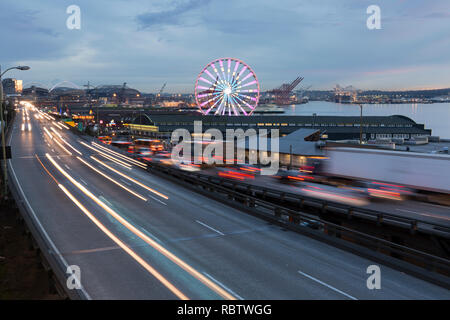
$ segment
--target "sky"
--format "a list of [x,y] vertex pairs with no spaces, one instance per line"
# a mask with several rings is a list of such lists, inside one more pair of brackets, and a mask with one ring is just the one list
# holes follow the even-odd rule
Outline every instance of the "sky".
[[[3,69],[16,65],[29,65],[31,70],[9,72],[8,76],[24,80],[24,86],[37,83],[50,87],[66,80],[81,87],[89,81],[91,85],[126,84],[143,92],[156,92],[167,82],[166,92],[192,93],[197,75],[210,61],[223,57],[232,57],[242,60],[252,68],[258,78],[262,90],[269,90],[300,76],[304,77],[302,84],[317,90],[330,90],[337,84],[343,86],[352,85],[359,89],[399,90],[450,87],[450,0],[194,0],[11,0],[0,0],[0,64]],[[80,7],[80,29],[67,29],[66,22],[70,15],[66,11],[71,4]],[[379,5],[381,29],[368,29],[366,22],[370,15],[366,9],[371,5]]]

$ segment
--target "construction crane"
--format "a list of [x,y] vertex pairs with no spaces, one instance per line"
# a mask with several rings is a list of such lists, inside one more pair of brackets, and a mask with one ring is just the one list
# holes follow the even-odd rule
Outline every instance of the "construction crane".
[[128,83],[124,82],[118,96],[118,104],[119,106],[122,105],[123,102],[125,102],[125,96],[126,84]]
[[305,78],[301,77],[297,77],[295,80],[290,83],[286,83],[282,85],[278,88],[267,92],[275,95],[275,103],[278,105],[285,105],[290,104],[291,100],[290,97],[292,94],[292,90]]
[[163,91],[165,88],[167,83],[164,83],[163,85],[156,96],[156,100],[155,98],[156,101],[162,100],[161,94],[162,96]]
[[163,92],[163,91],[165,88],[167,83],[164,83],[160,90],[159,89],[159,93],[157,95],[159,98]]

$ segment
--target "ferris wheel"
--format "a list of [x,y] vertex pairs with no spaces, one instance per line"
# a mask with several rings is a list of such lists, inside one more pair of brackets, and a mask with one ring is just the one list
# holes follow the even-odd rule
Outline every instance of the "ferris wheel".
[[255,74],[249,66],[240,60],[233,58],[221,58],[211,62],[201,71],[196,80],[195,87],[195,98],[198,106],[203,114],[226,115],[233,116],[244,115],[248,116],[253,113],[258,104],[260,93],[259,83]]

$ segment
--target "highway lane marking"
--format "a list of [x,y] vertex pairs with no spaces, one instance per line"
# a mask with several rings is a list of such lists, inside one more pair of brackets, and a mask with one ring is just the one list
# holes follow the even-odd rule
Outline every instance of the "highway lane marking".
[[426,213],[422,214],[421,215],[430,217],[438,219],[449,220],[450,220],[450,217],[446,217],[430,214],[424,214]]
[[218,230],[198,220],[196,220],[196,222],[213,231],[221,235],[225,235],[225,234]]
[[108,251],[116,250],[120,250],[122,248],[119,246],[112,246],[108,247],[98,248],[92,249],[88,249],[76,250],[68,252],[64,252],[61,254],[65,256],[69,255],[73,255],[89,253],[101,252]]
[[[163,241],[162,241],[157,237],[144,228],[142,227],[140,227],[140,229],[151,237],[156,241],[157,241],[161,244],[163,244]],[[142,247],[144,247],[143,245]]]
[[71,170],[69,166],[66,164],[63,165],[69,170]]
[[423,213],[415,211],[404,209],[400,209],[396,208],[396,210],[404,212],[406,212],[418,214],[422,214]]
[[158,202],[162,204],[167,206],[168,205],[164,202],[149,194],[148,195],[149,197]]
[[406,212],[418,214],[424,216],[426,216],[434,218],[446,220],[450,220],[450,217],[446,217],[433,214],[423,213],[410,210],[402,209],[395,208],[397,209],[395,210]]
[[131,184],[126,181],[122,179],[119,180],[121,181],[127,185],[129,186],[133,186]]
[[[213,238],[220,237],[221,235],[214,233],[207,233],[209,234],[198,235],[200,236],[185,237],[168,239],[167,241],[172,242],[188,241],[193,240],[208,238]],[[226,234],[224,235],[237,235],[247,233],[255,232],[274,231],[274,228],[271,226],[267,226],[269,227],[264,227],[252,229],[246,229],[234,231]]]
[[106,202],[107,205],[109,205],[109,207],[113,207],[113,206],[105,197],[101,196],[99,196],[100,200],[103,200],[101,201]]
[[[67,271],[69,265],[61,254],[54,243],[51,239],[46,231],[43,227],[35,212],[31,206],[28,199],[25,194],[19,182],[14,169],[12,163],[10,159],[8,159],[9,165],[12,171],[15,180],[22,196],[24,200],[39,228],[55,254],[59,256]],[[83,294],[88,300],[92,300],[91,296],[88,293],[84,288],[84,287],[80,282],[80,289]],[[12,133],[10,137],[10,143],[12,139]],[[75,278],[75,282],[79,280]]]
[[446,206],[436,204],[428,203],[427,205],[433,206],[436,207],[443,209],[449,210],[448,209],[450,208],[448,207],[444,207]]
[[223,288],[228,291],[233,295],[239,299],[237,300],[246,300],[232,290],[216,279],[207,273],[205,272],[202,273],[209,278],[217,284],[221,286]]
[[80,177],[80,181],[86,185],[88,185],[87,182],[86,182],[82,179]]
[[358,299],[336,288],[322,281],[307,274],[299,270],[298,273],[320,284],[324,286],[349,298],[353,300],[358,300]]

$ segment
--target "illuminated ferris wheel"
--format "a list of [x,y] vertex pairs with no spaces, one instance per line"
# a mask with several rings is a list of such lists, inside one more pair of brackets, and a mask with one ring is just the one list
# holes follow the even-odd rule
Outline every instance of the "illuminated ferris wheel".
[[253,113],[258,104],[260,93],[259,83],[255,74],[249,66],[240,60],[232,58],[222,58],[213,61],[206,66],[200,73],[197,78],[195,85],[195,96],[197,104],[201,111],[205,115],[211,114],[218,115],[244,115],[248,116]]

